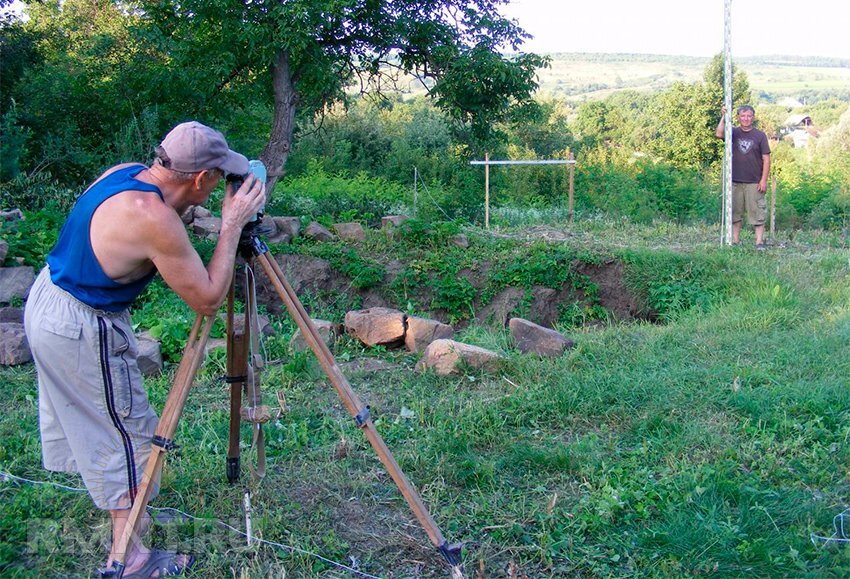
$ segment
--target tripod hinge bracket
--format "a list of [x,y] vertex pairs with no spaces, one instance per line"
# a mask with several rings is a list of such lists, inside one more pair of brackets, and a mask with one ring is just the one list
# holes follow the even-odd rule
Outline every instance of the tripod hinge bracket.
[[99,579],[113,579],[111,578],[120,579],[124,574],[125,564],[118,561],[114,559],[111,565],[108,569],[101,569],[97,571]]
[[241,383],[246,382],[248,378],[247,375],[240,375],[236,376],[223,376],[224,382],[228,384]]
[[247,260],[252,258],[269,252],[268,246],[261,240],[257,234],[257,228],[249,224],[242,232],[238,245],[238,251],[241,256]]
[[178,448],[178,445],[174,443],[173,439],[168,439],[158,435],[155,435],[152,439],[152,444],[158,446],[166,451],[170,451]]
[[362,428],[365,427],[367,421],[370,420],[370,406],[367,405],[360,410],[360,411],[355,417],[358,427]]
[[450,544],[447,542],[443,542],[438,548],[440,552],[448,563],[453,567],[459,567],[462,562],[461,557],[462,543],[454,543]]

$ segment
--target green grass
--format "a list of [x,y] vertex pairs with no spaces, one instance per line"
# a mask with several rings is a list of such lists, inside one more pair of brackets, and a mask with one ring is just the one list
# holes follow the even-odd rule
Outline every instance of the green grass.
[[[589,219],[568,227],[499,224],[490,235],[472,230],[474,258],[498,261],[513,251],[519,256],[535,233],[552,241],[552,253],[621,258],[634,290],[668,304],[663,322],[561,327],[576,341],[576,348],[554,361],[521,355],[512,348],[508,333],[472,325],[457,338],[504,353],[509,361],[497,376],[474,373],[448,378],[413,372],[417,356],[393,350],[370,351],[343,339],[333,350],[342,362],[378,356],[394,366],[390,371],[348,374],[355,391],[372,407],[376,426],[449,541],[464,541],[466,574],[586,577],[847,577],[850,573],[850,546],[810,541],[810,535],[831,536],[833,517],[850,506],[850,252],[839,233],[800,232],[778,237],[785,247],[757,253],[749,247],[719,248],[715,229],[658,224],[648,226]],[[194,576],[247,576],[342,577],[346,573],[305,552],[350,565],[353,556],[363,572],[387,577],[446,576],[446,567],[311,356],[290,357],[277,343],[263,379],[268,404],[283,391],[289,410],[267,425],[268,473],[253,498],[255,532],[267,540],[301,549],[298,553],[266,545],[248,547],[240,537],[213,524],[215,519],[243,529],[242,486],[230,487],[224,480],[228,403],[219,357],[202,369],[176,434],[181,450],[167,460],[162,493],[153,506],[174,507],[201,519],[155,525],[154,544],[190,550],[200,557]],[[104,560],[108,528],[105,515],[94,511],[87,495],[46,486],[0,482],[0,574],[6,576],[87,575]],[[0,469],[17,476],[81,487],[77,477],[44,472],[40,467],[35,376],[31,366],[0,369],[5,392],[0,399]],[[147,381],[153,405],[162,408],[172,375]],[[280,331],[292,332],[291,321],[279,320]],[[531,266],[516,275],[537,275]]]

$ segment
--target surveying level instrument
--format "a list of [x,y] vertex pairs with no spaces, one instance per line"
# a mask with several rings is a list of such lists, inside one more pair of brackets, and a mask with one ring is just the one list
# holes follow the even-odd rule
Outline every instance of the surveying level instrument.
[[[260,239],[261,213],[242,230],[238,250],[250,269],[254,261],[258,262],[319,362],[342,402],[368,440],[431,541],[448,563],[452,578],[463,579],[461,544],[447,542],[415,489],[402,471],[371,420],[369,406],[363,405],[354,392],[278,264],[270,255],[269,247]],[[257,344],[256,302],[252,276],[248,276],[245,289],[245,317],[241,332],[234,326],[235,273],[227,299],[226,345],[227,349],[226,380],[231,386],[230,424],[226,471],[228,481],[233,484],[240,479],[240,459],[239,436],[242,419],[252,424],[254,443],[257,448],[257,465],[254,475],[261,478],[264,473],[264,460],[262,424],[269,417],[268,409],[260,404],[259,377],[263,364],[256,356],[249,360],[253,344]],[[216,316],[199,315],[193,325],[152,442],[150,455],[124,531],[115,550],[116,556],[111,567],[119,579],[123,576],[127,548],[136,532],[151,495],[154,480],[158,480],[166,452],[175,447],[173,437],[193,382],[205,356],[205,348]],[[265,169],[259,161],[252,162],[251,171],[256,177],[265,179]],[[248,408],[242,408],[243,392],[248,400]],[[227,178],[235,186],[237,179]]]

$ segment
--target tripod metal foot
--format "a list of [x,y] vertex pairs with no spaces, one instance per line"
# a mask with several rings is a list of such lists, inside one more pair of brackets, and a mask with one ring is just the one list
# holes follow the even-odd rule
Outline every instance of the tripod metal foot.
[[464,579],[461,555],[462,547],[462,543],[451,543],[443,542],[438,549],[445,559],[451,568],[451,575],[453,579]]
[[240,457],[236,457],[234,458],[227,458],[226,469],[227,479],[229,483],[234,484],[239,481],[240,475]]

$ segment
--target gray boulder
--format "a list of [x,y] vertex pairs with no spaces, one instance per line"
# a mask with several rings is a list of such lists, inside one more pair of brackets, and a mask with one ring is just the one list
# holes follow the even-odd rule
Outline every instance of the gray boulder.
[[574,342],[553,329],[543,327],[521,318],[512,318],[509,322],[510,331],[516,346],[521,352],[526,354],[531,353],[546,357],[556,357],[562,355],[565,351],[574,347]]
[[363,310],[349,311],[345,317],[345,330],[367,346],[384,345],[393,345],[401,343],[405,337],[405,313],[390,308],[376,307]]
[[10,303],[14,298],[26,299],[30,289],[35,279],[33,267],[27,266],[18,267],[0,268],[0,303]]
[[408,351],[413,352],[422,352],[432,342],[437,339],[442,339],[451,338],[454,333],[454,329],[449,325],[440,322],[436,320],[428,319],[412,316],[407,316],[407,327],[405,335],[405,346]]
[[318,223],[314,221],[308,225],[304,232],[305,237],[318,241],[330,241],[335,239],[335,235]]
[[[312,321],[320,337],[327,346],[331,346],[341,332],[341,326],[332,322],[324,320],[314,319]],[[290,347],[293,351],[300,352],[305,351],[310,349],[306,339],[299,328],[294,334],[290,340]]]
[[345,223],[337,223],[333,225],[334,230],[341,240],[353,242],[361,242],[366,240],[366,234],[364,228],[360,223],[354,222],[349,222]]
[[428,369],[433,369],[436,374],[444,376],[454,374],[459,374],[466,368],[478,369],[490,372],[496,371],[505,359],[497,353],[483,348],[447,339],[439,339],[432,342],[425,350],[422,357],[415,367],[417,371],[422,372]]
[[32,356],[26,336],[23,324],[11,322],[0,322],[0,365],[6,366],[23,364],[32,361]]

